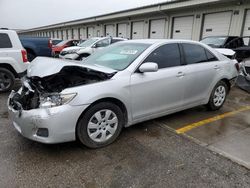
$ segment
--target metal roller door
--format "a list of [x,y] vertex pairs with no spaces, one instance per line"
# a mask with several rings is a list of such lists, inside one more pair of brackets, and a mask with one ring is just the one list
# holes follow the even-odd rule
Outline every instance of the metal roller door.
[[87,37],[87,33],[86,28],[81,28],[80,31],[80,39],[86,39]]
[[173,27],[172,38],[175,39],[192,39],[193,24],[194,18],[193,16],[187,16],[185,17],[178,17],[174,18],[173,23]]
[[106,25],[105,28],[105,36],[112,36],[113,38],[114,34],[114,25]]
[[63,30],[63,40],[66,40],[67,38],[67,34],[66,30]]
[[231,24],[232,12],[230,11],[226,12],[225,12],[206,14],[204,17],[203,29],[202,38],[209,36],[217,36],[222,35],[224,36],[229,34],[230,24]]
[[72,39],[73,31],[73,29],[69,29],[67,30],[68,34],[67,32],[68,39]]
[[132,27],[132,39],[143,39],[144,37],[144,22],[142,21],[138,21],[140,22],[133,22]]
[[74,28],[73,31],[73,39],[79,39],[78,28]]
[[89,27],[88,26],[87,31],[88,38],[94,37],[94,28],[93,27]]
[[150,38],[155,39],[162,39],[164,38],[165,28],[165,19],[160,19],[158,20],[151,20],[150,25]]
[[59,30],[57,30],[59,40],[60,39],[62,39],[61,31]]
[[130,30],[128,28],[128,24],[126,23],[120,23],[122,24],[118,24],[118,30],[117,34],[118,32],[118,37],[127,38],[129,38],[129,34],[128,30]]
[[245,21],[244,29],[243,32],[243,36],[250,36],[250,10],[248,10],[246,14]]

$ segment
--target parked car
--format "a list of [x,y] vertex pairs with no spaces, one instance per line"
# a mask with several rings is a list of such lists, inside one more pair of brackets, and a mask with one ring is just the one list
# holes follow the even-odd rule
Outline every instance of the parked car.
[[243,59],[248,58],[250,57],[250,37],[248,36],[243,37],[231,36],[210,36],[212,37],[207,37],[202,40],[201,41],[201,42],[210,46],[214,48],[224,48],[231,49],[236,52],[235,57],[237,60],[237,61],[241,62]]
[[0,29],[0,93],[9,91],[13,88],[15,81],[16,78],[20,78],[21,77],[25,74],[29,63],[27,57],[27,53],[25,49],[23,47],[20,41],[16,32],[12,30],[2,29]]
[[211,110],[217,110],[222,107],[230,90],[237,76],[236,61],[229,59],[210,47],[199,42],[178,40],[135,40],[120,42],[96,52],[80,63],[65,60],[46,58],[37,58],[28,69],[28,74],[21,89],[17,92],[12,92],[9,97],[8,105],[10,116],[16,129],[25,137],[43,143],[57,143],[78,140],[85,145],[91,148],[97,148],[105,146],[113,142],[118,136],[123,128],[137,123],[201,105],[205,105]]
[[63,41],[64,40],[60,39],[53,38],[51,39],[52,41],[52,47]]
[[28,59],[30,62],[35,58],[38,56],[40,56],[51,57],[52,53],[52,41],[50,38],[46,37],[35,37],[23,36],[19,36],[21,42],[23,46],[26,50],[28,54]]
[[[239,41],[241,37],[235,36],[211,36],[203,38],[200,42],[201,42],[210,46],[214,48],[229,48],[229,44],[232,41],[236,39],[239,39]],[[241,47],[243,44],[242,42]],[[231,50],[232,48],[232,47],[230,48]]]
[[75,60],[83,60],[98,49],[103,49],[101,48],[106,47],[114,43],[127,40],[128,39],[121,38],[103,37],[95,37],[85,41],[77,46],[73,47],[69,47],[62,50],[59,56],[61,58]]
[[77,46],[79,42],[79,40],[75,40],[74,39],[70,40],[62,41],[56,45],[52,47],[52,56],[57,57],[59,57],[60,52],[64,49],[64,48],[73,46]]

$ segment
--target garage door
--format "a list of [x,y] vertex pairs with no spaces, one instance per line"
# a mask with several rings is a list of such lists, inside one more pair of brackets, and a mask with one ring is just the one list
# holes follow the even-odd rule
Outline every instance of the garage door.
[[228,35],[229,33],[230,26],[231,22],[232,13],[230,10],[229,12],[225,12],[215,13],[205,15],[204,19],[203,28],[202,38],[209,36],[215,36],[224,35]]
[[113,38],[114,34],[114,25],[106,25],[105,28],[105,36],[112,36]]
[[172,38],[175,39],[192,39],[193,23],[194,17],[192,16],[187,16],[185,17],[178,17],[174,18],[173,23],[173,29]]
[[63,30],[63,40],[66,40],[67,38],[67,34],[66,30]]
[[62,39],[61,31],[59,30],[57,30],[59,40],[60,39]]
[[248,10],[246,14],[245,23],[243,32],[243,36],[250,36],[250,10]]
[[89,27],[88,26],[87,31],[88,38],[94,37],[94,28],[93,27]]
[[152,20],[150,23],[150,38],[155,39],[162,39],[164,38],[165,28],[165,19],[160,19],[158,20]]
[[138,22],[133,22],[132,27],[132,39],[143,39],[144,37],[144,22],[142,21]]
[[74,28],[73,31],[73,39],[79,39],[78,28]]
[[87,37],[87,33],[86,28],[80,28],[80,39],[86,39]]
[[118,37],[126,38],[130,38],[129,33],[128,24],[126,23],[120,23],[122,24],[118,24]]

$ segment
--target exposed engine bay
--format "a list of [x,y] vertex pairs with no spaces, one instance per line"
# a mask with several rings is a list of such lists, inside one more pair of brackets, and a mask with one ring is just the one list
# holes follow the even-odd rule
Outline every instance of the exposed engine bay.
[[61,91],[68,88],[94,83],[107,80],[111,78],[116,73],[106,73],[87,68],[83,67],[75,66],[65,66],[59,72],[42,78],[34,76],[32,77],[27,77],[23,78],[22,82],[22,86],[19,92],[13,93],[10,99],[10,105],[16,110],[29,110],[38,108],[43,107],[47,107],[58,106],[64,104],[68,101],[73,99],[76,94],[70,94],[64,95],[60,94]]

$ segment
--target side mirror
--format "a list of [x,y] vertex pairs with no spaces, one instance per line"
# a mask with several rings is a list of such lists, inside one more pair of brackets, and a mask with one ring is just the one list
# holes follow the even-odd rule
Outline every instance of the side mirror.
[[143,63],[139,68],[139,70],[141,73],[148,72],[157,72],[158,70],[158,64],[151,62],[145,62],[147,63]]

